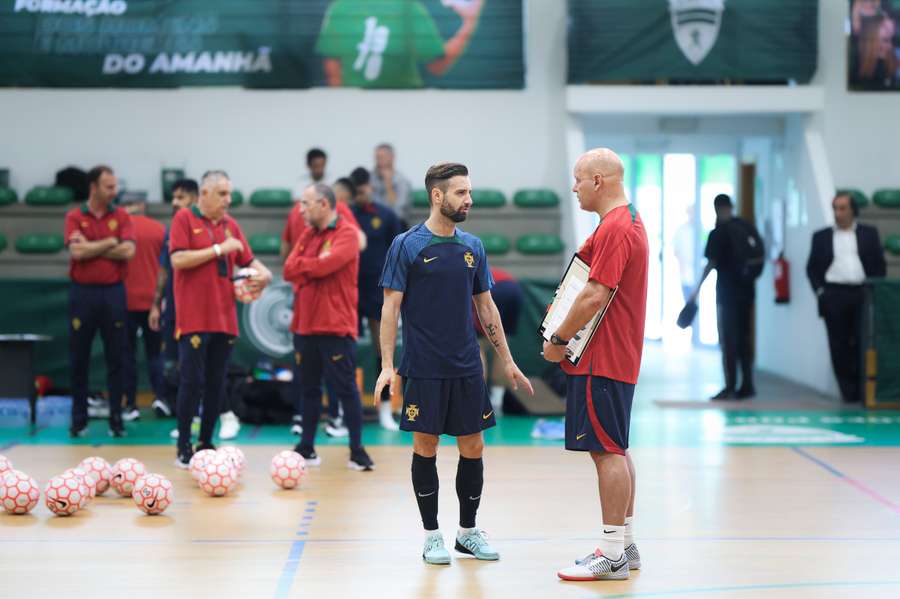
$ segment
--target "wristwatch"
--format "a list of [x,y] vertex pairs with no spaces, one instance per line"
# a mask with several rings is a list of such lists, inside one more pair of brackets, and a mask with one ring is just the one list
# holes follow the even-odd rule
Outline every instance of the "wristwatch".
[[552,345],[561,346],[567,346],[570,340],[565,340],[559,337],[556,333],[551,335],[550,342]]
[[212,248],[214,249],[214,253],[215,253],[217,257],[221,257],[223,253],[221,247],[218,243],[214,244],[213,244]]

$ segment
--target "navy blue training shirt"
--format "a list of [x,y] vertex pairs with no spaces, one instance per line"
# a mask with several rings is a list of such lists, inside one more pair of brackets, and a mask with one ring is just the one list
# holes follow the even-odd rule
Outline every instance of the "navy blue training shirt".
[[367,239],[367,247],[360,255],[360,262],[359,269],[360,275],[367,274],[371,276],[374,282],[383,270],[387,253],[393,240],[401,231],[401,227],[399,219],[391,208],[376,202],[371,202],[362,206],[355,204],[351,206],[351,210]]
[[481,239],[457,228],[453,237],[441,237],[434,234],[422,223],[395,238],[388,252],[380,285],[404,293],[401,309],[404,349],[398,372],[404,377],[432,379],[458,378],[482,374],[482,368],[473,321],[472,296],[491,290],[493,283]]

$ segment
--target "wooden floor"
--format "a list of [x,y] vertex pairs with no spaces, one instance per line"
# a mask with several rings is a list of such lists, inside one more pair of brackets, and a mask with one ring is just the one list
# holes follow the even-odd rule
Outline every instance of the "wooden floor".
[[[71,518],[53,517],[42,503],[30,516],[0,516],[0,597],[171,597],[334,597],[447,598],[726,597],[900,597],[900,447],[699,447],[693,448],[641,447],[632,452],[638,471],[637,537],[645,568],[623,583],[567,583],[557,580],[556,570],[593,549],[601,526],[594,476],[585,456],[547,447],[489,447],[486,459],[486,484],[479,521],[503,557],[496,564],[455,556],[451,566],[425,566],[420,559],[422,532],[409,480],[409,447],[396,446],[371,447],[378,471],[362,474],[346,470],[346,448],[322,446],[323,467],[313,469],[300,490],[278,491],[268,478],[268,461],[281,446],[245,446],[249,464],[241,487],[230,497],[215,499],[204,496],[185,472],[174,469],[171,446],[22,446],[4,452],[17,466],[43,482],[93,453],[109,460],[134,456],[175,482],[177,500],[163,516],[145,517],[130,501],[108,494]],[[448,540],[455,531],[457,512],[454,484],[456,450],[448,446],[439,457],[441,484],[440,522]]]

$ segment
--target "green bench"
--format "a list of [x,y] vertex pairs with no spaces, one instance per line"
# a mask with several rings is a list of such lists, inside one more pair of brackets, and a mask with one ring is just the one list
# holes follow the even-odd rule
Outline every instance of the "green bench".
[[290,190],[285,188],[267,188],[255,190],[251,195],[249,202],[252,206],[263,208],[290,208],[293,204]]
[[895,234],[887,237],[885,241],[885,249],[891,254],[895,256],[900,256],[900,235]]
[[559,197],[554,191],[547,189],[524,189],[516,192],[513,197],[513,202],[516,206],[524,209],[545,208],[551,208],[558,207],[560,203]]
[[230,207],[238,207],[244,204],[244,197],[242,193],[238,190],[233,190],[231,196],[231,202]]
[[477,189],[472,191],[473,208],[501,208],[507,204],[505,195],[501,191],[494,189]]
[[18,199],[16,192],[12,188],[8,187],[0,187],[0,206],[10,205],[16,203]]
[[64,242],[63,235],[58,233],[30,233],[21,235],[16,239],[15,246],[17,252],[23,254],[54,254],[63,250],[64,246]]
[[564,249],[564,244],[558,235],[548,234],[527,234],[518,238],[516,242],[516,248],[519,253],[526,255],[552,255],[561,254]]
[[281,240],[279,236],[274,234],[254,234],[249,237],[248,243],[254,254],[261,255],[279,255],[281,244]]
[[487,255],[503,255],[508,253],[511,248],[511,242],[506,236],[494,233],[486,233],[479,236],[484,246]]
[[74,199],[74,195],[71,189],[63,187],[40,186],[36,186],[29,191],[25,197],[25,204],[29,205],[49,207],[52,206],[64,206],[72,203]]
[[878,206],[883,208],[894,209],[900,208],[900,189],[879,189],[873,195],[873,203]]

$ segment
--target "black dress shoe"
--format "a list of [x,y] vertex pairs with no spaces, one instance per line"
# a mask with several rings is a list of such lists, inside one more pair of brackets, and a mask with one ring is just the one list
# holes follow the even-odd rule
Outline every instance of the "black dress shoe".
[[737,391],[736,395],[736,399],[748,399],[756,396],[755,387],[743,387]]
[[736,398],[736,395],[733,389],[725,388],[710,398],[713,400],[731,400]]

